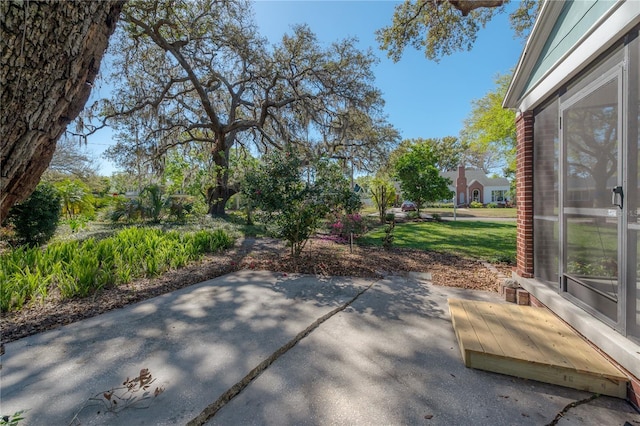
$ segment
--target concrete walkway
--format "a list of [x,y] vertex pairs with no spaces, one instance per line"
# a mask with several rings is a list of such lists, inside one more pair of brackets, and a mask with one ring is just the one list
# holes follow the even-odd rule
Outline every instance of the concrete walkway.
[[[26,425],[105,424],[140,425],[186,424],[257,366],[319,318],[344,305],[366,289],[353,303],[326,320],[275,361],[236,397],[225,404],[206,424],[234,425],[257,424],[288,425],[360,424],[509,425],[538,425],[550,423],[568,404],[591,396],[587,393],[464,368],[445,302],[450,297],[495,301],[493,294],[433,286],[425,282],[394,276],[376,282],[352,278],[324,278],[257,271],[241,271],[64,327],[7,344],[2,361],[0,410],[3,416],[25,409]],[[613,425],[640,424],[640,417],[624,400],[602,397],[567,411],[558,424]],[[102,394],[136,375],[146,367],[156,380],[149,390],[162,385],[164,393],[126,408],[109,408]]]

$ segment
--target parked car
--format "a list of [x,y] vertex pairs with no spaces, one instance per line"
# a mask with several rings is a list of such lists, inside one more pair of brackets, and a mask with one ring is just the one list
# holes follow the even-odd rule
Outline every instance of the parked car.
[[401,210],[404,212],[409,211],[416,211],[417,209],[417,207],[415,203],[411,201],[404,201],[401,206]]

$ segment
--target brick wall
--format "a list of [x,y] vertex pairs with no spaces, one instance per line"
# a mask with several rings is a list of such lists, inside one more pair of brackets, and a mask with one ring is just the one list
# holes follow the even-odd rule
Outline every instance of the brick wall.
[[456,202],[458,205],[463,204],[468,204],[469,200],[467,192],[467,181],[465,173],[465,167],[462,165],[458,167],[458,176],[456,180],[456,188],[457,198]]
[[517,157],[516,188],[517,210],[517,261],[516,274],[526,278],[533,278],[534,274],[533,261],[534,257],[533,248],[533,121],[533,111],[526,111],[518,116],[516,120],[517,136]]
[[469,197],[469,202],[474,201],[473,196],[474,190],[478,190],[478,201],[482,203],[486,203],[487,202],[484,197],[484,189],[483,185],[476,181],[471,185],[469,187],[469,191],[468,189]]

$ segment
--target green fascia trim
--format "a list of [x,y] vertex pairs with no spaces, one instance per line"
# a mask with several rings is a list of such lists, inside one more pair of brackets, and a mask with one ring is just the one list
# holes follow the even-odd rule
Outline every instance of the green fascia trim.
[[541,77],[564,55],[572,48],[605,13],[615,5],[616,0],[566,0],[563,8],[550,33],[522,92],[521,97],[537,84]]

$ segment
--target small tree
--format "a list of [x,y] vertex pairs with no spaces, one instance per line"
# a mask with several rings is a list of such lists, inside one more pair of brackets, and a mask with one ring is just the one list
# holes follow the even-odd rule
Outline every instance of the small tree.
[[388,176],[378,175],[371,181],[369,190],[373,201],[378,211],[379,219],[382,225],[385,221],[385,217],[387,208],[392,206],[396,196],[396,192],[394,184]]
[[339,215],[356,213],[362,208],[362,202],[358,194],[352,189],[349,181],[335,162],[325,159],[321,159],[312,166],[314,174],[314,186],[318,189],[325,204],[331,211]]
[[463,162],[482,169],[487,173],[498,168],[502,168],[506,176],[515,173],[516,165],[516,125],[515,112],[511,110],[502,108],[502,101],[506,94],[511,78],[510,74],[496,76],[495,87],[479,99],[473,100],[471,112],[464,122],[464,126],[460,134],[467,151]]
[[57,190],[51,185],[47,183],[41,183],[36,188],[34,192],[24,202],[17,204],[10,209],[8,217],[10,222],[14,225],[16,233],[21,243],[29,245],[38,245],[46,243],[54,234],[59,221],[61,210],[61,198]]
[[245,174],[241,191],[255,206],[265,212],[268,218],[277,228],[278,236],[286,240],[291,248],[291,256],[298,257],[307,241],[319,226],[321,219],[332,209],[351,206],[351,198],[347,198],[348,180],[338,177],[339,169],[324,161],[314,164],[308,164],[292,148],[287,148],[284,152],[276,151],[265,156],[262,163]]
[[54,185],[61,198],[62,210],[66,218],[70,220],[75,218],[79,215],[83,215],[89,218],[93,216],[95,211],[93,202],[94,198],[88,186],[78,179],[66,179]]
[[416,203],[418,214],[424,203],[446,199],[450,199],[453,195],[452,191],[448,187],[451,183],[450,179],[441,176],[436,166],[437,160],[429,144],[412,144],[407,151],[398,157],[395,163],[395,168],[396,176],[399,180],[403,196],[411,200]]

